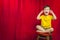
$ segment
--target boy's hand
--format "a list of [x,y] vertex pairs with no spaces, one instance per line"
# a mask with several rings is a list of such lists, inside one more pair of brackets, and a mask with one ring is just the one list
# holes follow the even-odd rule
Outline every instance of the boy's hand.
[[51,14],[55,14],[54,13],[51,9],[50,12]]
[[43,9],[40,13],[41,15],[43,13]]
[[43,10],[40,12],[43,13]]

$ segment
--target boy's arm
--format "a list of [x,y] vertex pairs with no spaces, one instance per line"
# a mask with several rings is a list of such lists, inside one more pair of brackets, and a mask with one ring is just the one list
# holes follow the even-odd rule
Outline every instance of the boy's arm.
[[54,18],[56,21],[57,18],[53,11],[51,9],[50,12],[53,16],[53,20]]
[[38,20],[40,20],[40,17],[43,12],[43,10],[38,14],[37,19]]

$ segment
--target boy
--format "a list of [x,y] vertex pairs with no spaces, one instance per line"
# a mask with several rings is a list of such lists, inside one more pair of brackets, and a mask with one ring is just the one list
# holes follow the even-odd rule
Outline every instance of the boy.
[[[37,19],[37,20],[41,20],[41,25],[37,25],[36,28],[37,28],[37,32],[49,32],[49,33],[54,31],[54,30],[51,26],[51,20],[56,20],[57,19],[56,16],[52,10],[51,10],[50,6],[46,5],[40,13],[38,14]],[[40,15],[43,13],[44,13],[44,15]],[[49,13],[51,14],[53,15],[49,15]]]

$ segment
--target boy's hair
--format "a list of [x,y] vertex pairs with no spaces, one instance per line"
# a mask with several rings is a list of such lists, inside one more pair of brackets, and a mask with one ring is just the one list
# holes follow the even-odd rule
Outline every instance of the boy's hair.
[[45,5],[43,9],[47,7],[49,7],[51,9],[49,5]]

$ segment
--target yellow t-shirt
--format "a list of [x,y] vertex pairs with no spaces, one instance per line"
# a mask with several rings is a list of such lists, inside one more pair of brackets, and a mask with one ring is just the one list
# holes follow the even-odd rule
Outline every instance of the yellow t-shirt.
[[50,15],[45,16],[47,15],[42,15],[40,16],[41,22],[41,26],[44,28],[51,28],[51,20],[54,18],[52,17],[54,16]]

